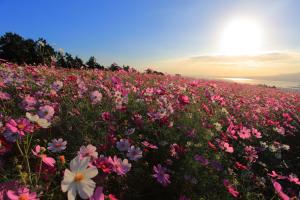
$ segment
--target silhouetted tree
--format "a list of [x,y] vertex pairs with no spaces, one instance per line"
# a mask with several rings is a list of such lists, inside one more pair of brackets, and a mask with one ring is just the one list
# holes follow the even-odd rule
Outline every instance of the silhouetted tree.
[[55,52],[52,46],[49,45],[45,39],[41,38],[39,38],[36,42],[36,54],[38,58],[38,63],[47,64],[45,65],[50,65],[51,63],[51,57],[55,55]]
[[117,71],[121,69],[120,65],[119,67],[117,63],[112,63],[110,67],[109,66],[109,70],[113,71]]
[[50,65],[51,63],[51,57],[55,55],[55,52],[53,48],[48,44],[46,40],[41,38],[37,41],[35,42],[34,40],[30,39],[24,40],[24,38],[14,33],[5,33],[4,35],[0,37],[0,57],[19,64],[27,63],[28,64],[45,64]]
[[83,61],[78,57],[76,56],[73,62],[73,67],[77,69],[81,69],[83,65]]
[[106,68],[98,63],[94,56],[90,57],[86,64],[77,56],[75,58],[69,53],[64,53],[61,51],[55,51],[54,49],[45,39],[41,38],[35,41],[31,39],[25,39],[19,35],[15,33],[9,32],[0,37],[0,58],[7,60],[9,62],[20,64],[34,64],[32,65],[44,64],[50,66],[54,66],[54,65],[65,68],[78,68],[76,69],[87,68],[105,70],[117,71],[123,69],[127,71],[132,70],[137,71],[129,66],[125,66],[121,67],[117,64],[113,62],[110,67]]
[[20,64],[24,63],[25,57],[26,57],[24,49],[24,39],[20,36],[18,34],[12,33],[6,33],[5,35],[1,36],[0,41],[0,57],[9,61],[14,62]]

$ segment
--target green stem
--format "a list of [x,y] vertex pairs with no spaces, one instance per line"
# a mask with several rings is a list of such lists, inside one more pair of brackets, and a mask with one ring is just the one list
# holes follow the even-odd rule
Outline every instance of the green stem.
[[24,156],[24,154],[21,148],[20,147],[18,138],[16,142],[19,152],[20,150],[21,155]]
[[38,176],[36,182],[36,184],[37,186],[40,178],[42,167],[42,158],[40,162]]

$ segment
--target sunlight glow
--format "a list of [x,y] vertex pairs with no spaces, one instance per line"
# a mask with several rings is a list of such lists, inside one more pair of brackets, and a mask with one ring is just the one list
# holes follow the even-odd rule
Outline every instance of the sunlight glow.
[[261,49],[262,39],[262,29],[260,25],[256,21],[248,19],[240,18],[241,19],[236,19],[228,23],[222,33],[220,42],[219,46],[221,54],[237,55],[244,54],[254,54],[258,53]]

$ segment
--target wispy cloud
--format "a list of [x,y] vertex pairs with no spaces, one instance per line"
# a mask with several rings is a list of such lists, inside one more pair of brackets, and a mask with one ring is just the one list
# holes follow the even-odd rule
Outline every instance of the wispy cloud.
[[300,52],[266,52],[268,53],[264,53],[253,55],[206,55],[194,56],[190,57],[190,60],[199,62],[216,63],[225,63],[246,62],[252,61],[259,62],[287,62],[296,61],[300,62]]
[[176,61],[165,63],[165,68],[162,63],[161,67],[163,70],[172,73],[179,73],[184,75],[201,76],[264,76],[281,74],[290,73],[296,73],[300,72],[300,52],[294,51],[274,51],[272,52],[267,52],[254,55],[205,55],[193,56],[181,59]]

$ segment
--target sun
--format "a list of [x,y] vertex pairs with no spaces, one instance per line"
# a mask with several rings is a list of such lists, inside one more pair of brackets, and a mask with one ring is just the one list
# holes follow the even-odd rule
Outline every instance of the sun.
[[263,30],[259,23],[254,20],[242,18],[238,18],[229,22],[225,27],[221,35],[219,47],[220,54],[236,55],[245,54],[256,54],[261,50]]

